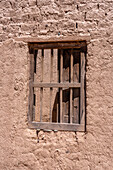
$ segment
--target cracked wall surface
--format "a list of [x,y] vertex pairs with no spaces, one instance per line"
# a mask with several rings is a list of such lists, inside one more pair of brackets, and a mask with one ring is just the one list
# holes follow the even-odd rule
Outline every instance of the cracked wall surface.
[[[0,128],[0,170],[72,170],[113,170],[113,88],[113,10],[113,1],[109,0],[76,0],[25,0],[2,0],[0,3],[0,76]],[[27,43],[15,41],[15,37],[53,37],[79,35],[90,35],[90,41],[88,45],[86,73],[86,101],[87,105],[86,109],[87,113],[86,133],[62,132],[46,132],[40,131],[38,135],[39,139],[39,143],[37,143],[37,139],[36,131],[28,129],[27,121],[28,103],[28,91],[29,63],[28,47]]]

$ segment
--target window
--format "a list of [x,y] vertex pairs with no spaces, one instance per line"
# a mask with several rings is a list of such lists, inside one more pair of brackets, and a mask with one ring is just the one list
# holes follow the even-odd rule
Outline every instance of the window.
[[29,128],[40,129],[56,130],[77,131],[85,131],[85,72],[86,44],[86,40],[64,40],[54,39],[52,40],[45,40],[35,41],[29,42],[30,64],[30,69],[29,92],[29,112],[28,116],[29,120]]

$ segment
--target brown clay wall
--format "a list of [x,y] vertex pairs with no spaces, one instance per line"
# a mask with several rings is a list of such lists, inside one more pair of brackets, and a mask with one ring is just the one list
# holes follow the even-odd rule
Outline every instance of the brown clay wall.
[[[81,1],[65,0],[16,0],[2,0],[0,3],[0,39],[1,43],[0,48],[0,123],[0,170],[72,170],[113,170],[113,89],[113,27],[112,18],[113,2],[109,0],[85,0]],[[91,39],[88,45],[87,64],[86,80],[87,110],[87,129],[86,133],[62,132],[39,132],[39,144],[37,141],[36,131],[28,129],[27,121],[28,101],[28,84],[29,64],[28,47],[26,43],[22,42],[18,42],[13,39],[16,37],[30,36],[35,37],[48,37],[76,35],[89,35]]]

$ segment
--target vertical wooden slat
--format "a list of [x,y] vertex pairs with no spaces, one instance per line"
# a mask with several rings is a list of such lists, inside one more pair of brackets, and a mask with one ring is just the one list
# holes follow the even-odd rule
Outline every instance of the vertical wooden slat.
[[85,121],[85,117],[84,102],[84,85],[85,71],[85,55],[82,51],[81,53],[81,75],[80,80],[81,84],[80,91],[80,123],[82,124],[86,123],[83,121]]
[[[34,109],[35,107],[35,119],[33,120],[37,121],[37,117],[38,107],[37,103],[38,105],[37,98],[37,88],[34,89],[34,93],[35,97],[34,95],[35,100],[34,105],[35,103]],[[35,50],[34,61],[34,82],[36,80],[37,74],[36,75],[37,71],[37,58],[38,50]]]
[[60,59],[60,81],[62,84],[63,76],[63,50],[61,48]]
[[[40,123],[42,121],[43,107],[43,88],[40,88]],[[41,82],[43,82],[43,78],[44,66],[44,49],[42,49],[42,56],[41,69],[42,67],[41,74],[42,72],[41,77]]]
[[59,120],[59,93],[57,91],[57,124]]
[[[63,77],[63,50],[61,48],[60,59],[60,83],[62,83]],[[60,88],[60,123],[62,123],[62,117],[63,119],[62,112],[62,88]]]
[[[42,70],[41,66],[42,66],[41,60],[42,62],[42,49],[40,50],[41,49],[37,50],[37,55],[36,70],[36,74],[35,78],[37,79],[33,80],[37,82],[40,83],[42,77],[41,76]],[[38,122],[40,122],[40,90],[41,92],[40,88],[36,88],[36,107],[35,112],[36,110],[35,115],[35,120]]]
[[32,117],[33,115],[32,120],[35,121],[35,103],[36,97],[35,93],[36,91],[34,89],[33,87],[33,108]]
[[29,116],[29,121],[32,121],[33,119],[33,92],[34,94],[32,84],[34,80],[34,55],[33,51],[31,55],[30,53],[30,90],[29,103],[30,107]]
[[50,88],[50,122],[52,122],[52,88]]
[[72,88],[70,88],[70,123],[72,123]]
[[43,108],[43,88],[40,88],[40,122],[42,122],[42,118]]
[[50,82],[54,81],[53,80],[53,49],[51,49],[51,55],[50,59],[51,57],[50,61],[51,59],[50,64]]
[[[80,115],[80,89],[74,88],[73,91],[73,123],[79,123]],[[73,77],[73,81],[77,83],[81,82],[80,81],[79,78],[80,80],[80,52],[79,52],[75,50],[72,52],[74,52],[73,55],[74,55],[73,60],[74,63],[72,64],[74,65],[73,68],[73,74],[74,72]]]
[[[51,49],[50,63],[50,84],[53,80],[53,49]],[[50,122],[52,122],[52,94],[53,88],[50,88]]]
[[[73,49],[71,49],[71,53],[70,62],[70,81],[72,84],[73,80]],[[72,104],[72,91],[73,93],[72,88],[70,88],[70,123],[72,123],[72,114],[73,116],[72,111],[73,113]]]
[[[33,93],[34,97],[33,98],[33,121],[36,121],[37,119],[37,97],[36,99],[37,94],[37,90],[35,87],[33,90],[34,95]],[[36,73],[37,69],[36,70],[37,62],[37,50],[34,50],[34,80],[33,81],[37,80],[36,79],[36,75],[37,77]]]
[[70,80],[72,84],[73,80],[73,49],[71,49],[71,53],[70,64],[70,70],[71,68],[70,73]]
[[[62,105],[63,109],[63,123],[69,123],[70,121],[70,89],[64,88],[63,91],[63,99],[62,104],[63,106]],[[63,59],[64,57],[63,64],[63,83],[66,82],[64,83],[69,83],[70,81],[70,57],[69,52],[70,54],[70,49],[64,49],[63,52]]]
[[[58,49],[56,50],[55,48],[54,50],[54,58],[56,61],[56,68],[57,72],[56,70],[57,75],[55,76],[57,81],[58,84],[59,82],[59,71],[58,67],[59,63],[58,55]],[[59,89],[57,89],[57,124],[59,121]]]
[[43,77],[44,65],[44,49],[42,49],[42,56],[41,69],[42,69],[41,72],[42,73],[41,76],[41,82],[43,82]]
[[60,123],[62,123],[62,88],[60,88]]

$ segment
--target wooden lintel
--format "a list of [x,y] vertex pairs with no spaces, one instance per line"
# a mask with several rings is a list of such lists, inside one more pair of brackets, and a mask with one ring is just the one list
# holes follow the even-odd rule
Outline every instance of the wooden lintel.
[[39,37],[41,38],[37,37],[25,37],[15,38],[16,41],[21,41],[29,43],[32,42],[36,43],[43,42],[41,43],[48,42],[63,42],[78,41],[85,41],[89,42],[91,38],[90,37],[89,35],[84,36],[78,35],[72,35],[74,36],[69,36],[65,37],[65,36],[60,37],[56,36],[58,37],[54,37],[50,38],[51,37],[46,38],[42,37],[43,38]]
[[84,131],[85,130],[84,125],[80,124],[76,124],[62,123],[51,123],[47,122],[49,123],[45,122],[41,123],[43,122],[29,122],[29,128],[34,129],[41,129],[39,130],[43,129],[42,130],[46,129],[50,130],[48,129],[55,130],[60,130],[65,131],[63,130],[68,131]]
[[29,46],[32,50],[32,48],[35,49],[61,49],[76,48],[77,49],[86,48],[86,42],[84,41],[80,42],[82,41],[77,42],[79,41],[75,42],[55,42],[41,43],[29,43]]

